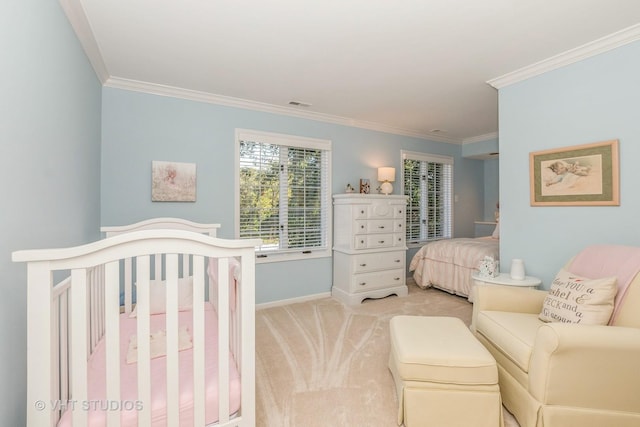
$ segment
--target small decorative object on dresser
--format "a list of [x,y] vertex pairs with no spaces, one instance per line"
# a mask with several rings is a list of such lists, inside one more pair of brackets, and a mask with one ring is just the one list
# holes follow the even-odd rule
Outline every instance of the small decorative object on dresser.
[[365,298],[382,298],[390,295],[405,296],[408,292],[406,284],[406,253],[405,234],[406,196],[393,196],[361,194],[334,194],[334,237],[333,260],[333,279],[332,296],[349,305],[360,304]]
[[360,193],[363,194],[369,194],[370,192],[370,183],[369,179],[360,179]]

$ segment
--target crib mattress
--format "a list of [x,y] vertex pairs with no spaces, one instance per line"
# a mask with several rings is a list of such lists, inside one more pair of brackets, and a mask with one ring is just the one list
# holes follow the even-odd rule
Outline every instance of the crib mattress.
[[[141,403],[137,403],[137,363],[127,364],[126,359],[130,337],[136,334],[136,318],[130,318],[126,313],[120,316],[121,402],[121,426],[137,426],[137,412]],[[106,411],[110,410],[106,397],[106,382],[105,371],[106,353],[104,339],[98,345],[88,361],[88,402],[72,402],[76,409],[87,410],[89,426],[106,426]],[[207,424],[218,422],[218,327],[217,314],[208,302],[205,306],[205,388],[206,400],[205,419]],[[193,352],[192,348],[179,352],[179,396],[180,426],[193,426]],[[166,426],[166,357],[158,357],[151,360],[151,417],[153,426]],[[236,413],[240,407],[240,377],[234,357],[230,355],[229,391],[230,413]],[[150,316],[150,332],[166,329],[164,313]],[[191,311],[179,312],[179,327],[187,326],[192,332],[193,315]],[[62,427],[72,427],[71,410],[66,410],[58,425]]]

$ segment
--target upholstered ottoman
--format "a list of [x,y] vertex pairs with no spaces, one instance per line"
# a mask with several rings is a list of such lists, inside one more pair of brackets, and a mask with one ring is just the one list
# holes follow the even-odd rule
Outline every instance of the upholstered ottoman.
[[390,320],[390,336],[391,346],[389,367],[395,382],[399,404],[398,423],[410,427],[426,426],[441,427],[455,426],[460,427],[503,427],[501,398],[499,392],[497,367],[494,359],[460,319],[451,317],[395,316]]

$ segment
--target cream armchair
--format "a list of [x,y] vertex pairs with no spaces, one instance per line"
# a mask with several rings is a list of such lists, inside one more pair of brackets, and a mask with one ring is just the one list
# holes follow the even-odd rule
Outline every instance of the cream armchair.
[[517,419],[521,427],[537,427],[640,426],[640,273],[628,281],[629,285],[612,324],[606,326],[557,323],[545,323],[537,319],[548,291],[492,286],[476,286],[471,329],[497,361],[501,394],[504,405]]

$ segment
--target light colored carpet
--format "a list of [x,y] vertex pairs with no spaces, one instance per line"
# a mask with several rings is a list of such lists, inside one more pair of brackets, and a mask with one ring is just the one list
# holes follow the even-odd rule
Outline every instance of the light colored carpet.
[[[423,290],[411,283],[409,287],[409,296],[400,298],[394,296],[377,300],[367,300],[358,306],[348,307],[331,298],[327,298],[263,309],[256,312],[256,368],[257,426],[264,427],[392,427],[397,426],[397,400],[392,378],[387,366],[389,351],[389,320],[397,314],[459,317],[468,325],[471,319],[472,305],[465,299],[434,289]],[[505,427],[518,427],[516,420],[505,410]]]

